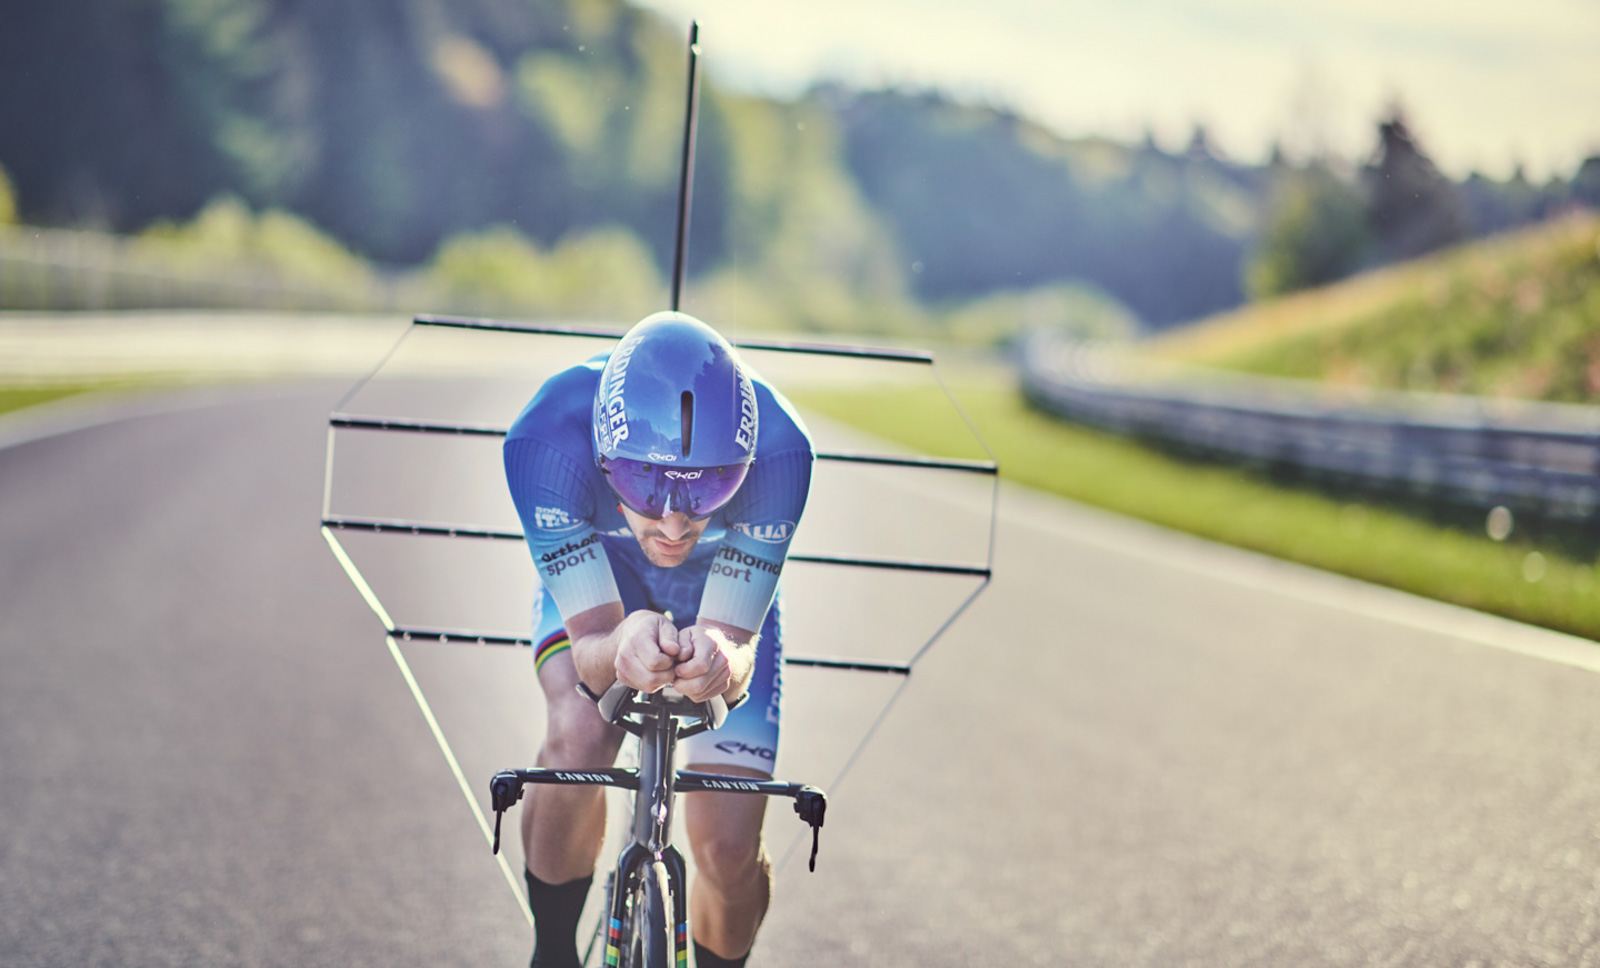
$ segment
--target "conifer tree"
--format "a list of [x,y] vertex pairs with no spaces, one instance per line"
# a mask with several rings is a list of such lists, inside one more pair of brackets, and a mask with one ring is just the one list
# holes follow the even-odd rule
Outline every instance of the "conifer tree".
[[1462,205],[1456,189],[1424,151],[1406,124],[1402,111],[1397,105],[1378,125],[1379,143],[1373,160],[1363,171],[1369,215],[1383,261],[1398,261],[1413,258],[1463,239],[1467,233]]

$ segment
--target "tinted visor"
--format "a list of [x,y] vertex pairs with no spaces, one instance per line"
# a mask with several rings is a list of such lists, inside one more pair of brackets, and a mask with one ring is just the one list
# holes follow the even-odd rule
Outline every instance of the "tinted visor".
[[674,512],[683,512],[693,520],[704,519],[728,502],[738,490],[748,472],[749,463],[738,463],[715,467],[694,468],[643,462],[621,457],[612,459],[601,457],[599,466],[620,502],[638,514],[655,520]]

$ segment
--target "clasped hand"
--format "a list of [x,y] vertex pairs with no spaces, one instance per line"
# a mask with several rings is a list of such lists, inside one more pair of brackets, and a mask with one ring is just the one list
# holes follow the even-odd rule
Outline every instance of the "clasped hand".
[[615,662],[616,678],[631,688],[647,693],[654,693],[669,685],[693,702],[704,702],[727,691],[733,679],[727,652],[731,645],[720,630],[698,625],[679,630],[664,615],[640,610],[627,616],[618,630],[619,638]]

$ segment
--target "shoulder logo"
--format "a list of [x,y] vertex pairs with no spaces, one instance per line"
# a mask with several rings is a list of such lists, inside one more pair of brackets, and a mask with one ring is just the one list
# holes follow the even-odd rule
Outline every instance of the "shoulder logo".
[[613,353],[607,364],[608,378],[596,403],[597,431],[604,436],[606,449],[615,449],[629,434],[624,396],[627,370],[630,359],[640,340],[636,337],[624,340]]
[[731,527],[750,538],[767,544],[780,544],[790,539],[796,526],[792,521],[776,521],[759,524],[739,522],[732,523]]
[[744,373],[740,372],[738,376],[740,395],[740,409],[739,424],[735,434],[735,443],[747,452],[752,450],[756,442],[757,426],[757,404],[752,384]]
[[551,531],[563,531],[578,527],[582,522],[573,519],[565,509],[539,506],[535,508],[534,514],[535,524],[540,530]]

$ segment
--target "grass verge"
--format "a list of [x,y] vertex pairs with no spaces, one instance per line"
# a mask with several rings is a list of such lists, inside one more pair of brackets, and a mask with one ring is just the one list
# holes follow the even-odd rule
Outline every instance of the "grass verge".
[[68,385],[28,386],[16,387],[0,386],[0,414],[63,398],[87,391],[106,388],[109,384],[73,384]]
[[[1430,523],[1381,506],[1341,501],[1318,493],[1275,486],[1246,470],[1185,461],[1123,439],[1068,424],[1029,409],[1015,389],[996,383],[958,387],[956,393],[998,457],[1004,479],[1210,539],[1417,594],[1592,639],[1600,639],[1600,576],[1592,563],[1515,539],[1499,544],[1483,534]],[[797,401],[831,418],[926,453],[970,457],[973,451],[952,451],[950,429],[927,416],[945,405],[937,388],[796,392]]]

